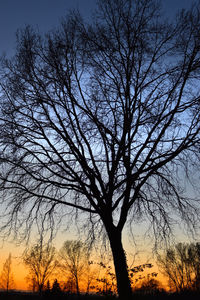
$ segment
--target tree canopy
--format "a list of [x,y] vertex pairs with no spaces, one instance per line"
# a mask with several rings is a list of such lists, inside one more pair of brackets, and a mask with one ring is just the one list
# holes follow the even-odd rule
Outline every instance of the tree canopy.
[[189,11],[181,11],[172,25],[164,21],[157,0],[101,0],[93,22],[87,25],[78,14],[72,14],[62,22],[59,30],[48,33],[44,38],[30,26],[18,32],[16,54],[12,59],[2,58],[1,79],[0,145],[1,149],[0,160],[1,164],[0,185],[3,205],[6,209],[6,220],[3,224],[8,231],[23,229],[26,236],[34,222],[43,219],[42,224],[48,223],[48,229],[55,227],[55,218],[64,216],[71,210],[86,212],[93,231],[100,224],[104,226],[110,242],[115,264],[119,291],[126,282],[129,287],[125,256],[121,241],[122,231],[128,220],[138,223],[142,218],[149,221],[156,236],[166,237],[171,233],[173,217],[178,215],[189,224],[195,227],[198,219],[198,202],[184,194],[184,185],[183,174],[189,175],[190,168],[199,167],[200,125],[199,121],[200,113],[199,73],[200,65],[200,13],[199,4],[194,5]]
[[55,258],[56,253],[55,249],[52,245],[48,244],[44,244],[43,242],[38,242],[38,243],[30,247],[30,249],[27,249],[23,256],[23,262],[29,271],[29,273],[27,277],[27,281],[29,282],[30,286],[33,290],[33,291],[37,291],[41,293],[44,289],[50,276],[52,276],[53,272],[54,272],[57,265],[58,264]]
[[3,265],[3,269],[1,273],[0,280],[0,288],[8,292],[9,290],[13,289],[15,285],[14,278],[12,270],[12,259],[11,252]]
[[170,288],[179,292],[186,290],[194,290],[198,291],[200,288],[199,284],[200,282],[200,243],[195,243],[197,244],[191,243],[192,244],[186,243],[178,243],[173,247],[166,249],[164,254],[158,256],[158,263],[165,276],[167,276],[169,283]]

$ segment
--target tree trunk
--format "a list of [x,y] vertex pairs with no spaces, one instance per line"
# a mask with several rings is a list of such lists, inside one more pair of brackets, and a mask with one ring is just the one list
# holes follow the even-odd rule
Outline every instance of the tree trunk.
[[79,281],[77,273],[75,276],[76,287],[76,291],[77,295],[80,295],[79,285]]
[[119,298],[122,299],[131,299],[132,295],[132,291],[128,272],[127,265],[126,257],[122,244],[122,238],[121,231],[120,231],[116,229],[118,228],[115,227],[111,228],[106,228],[107,230],[112,252],[117,282],[117,286]]

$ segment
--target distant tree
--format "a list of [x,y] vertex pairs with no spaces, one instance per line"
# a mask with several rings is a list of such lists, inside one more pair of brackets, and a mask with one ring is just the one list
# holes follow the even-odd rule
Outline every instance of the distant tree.
[[38,290],[38,285],[36,281],[35,277],[32,276],[32,277],[28,275],[26,278],[26,279],[28,283],[28,288],[32,290],[33,292],[37,292]]
[[48,279],[45,287],[45,293],[46,295],[50,295],[51,289],[50,281]]
[[3,269],[0,278],[0,287],[8,292],[9,290],[14,288],[14,282],[12,270],[11,265],[12,267],[12,261],[11,252],[3,265]]
[[94,263],[95,262],[87,260],[89,261],[88,262],[86,266],[86,269],[84,273],[85,273],[84,275],[84,279],[86,286],[86,293],[89,294],[91,290],[91,289],[95,289],[94,284],[96,280],[97,271],[94,265]]
[[193,272],[194,272],[193,289],[200,291],[200,243],[195,243],[197,244],[190,244],[189,250],[188,253],[188,259],[189,259],[192,266]]
[[57,266],[57,262],[55,259],[56,251],[54,247],[52,245],[48,244],[44,245],[43,243],[39,243],[35,245],[34,245],[24,253],[23,257],[23,261],[25,265],[28,269],[29,270],[29,274],[27,277],[27,281],[29,282],[33,289],[41,293],[43,291],[48,280],[55,270]]
[[57,279],[55,279],[52,285],[51,293],[55,295],[56,294],[62,293],[61,292],[61,288],[59,283]]
[[155,293],[163,290],[162,287],[161,282],[158,280],[154,278],[145,278],[142,282],[139,288],[135,289],[138,291],[136,292],[141,292],[143,294],[155,294]]
[[200,287],[200,243],[195,243],[197,244],[191,243],[192,244],[184,243],[180,243],[166,250],[164,254],[158,256],[158,263],[163,272],[168,278],[169,282],[169,286],[177,291],[183,291],[187,289],[191,289],[198,290]]
[[109,240],[113,256],[119,296],[128,299],[132,294],[125,253],[122,242],[122,233],[125,225],[144,220],[148,221],[156,237],[167,238],[172,230],[172,219],[179,217],[192,227],[199,219],[199,203],[183,192],[185,187],[183,177],[187,178],[192,168],[199,167],[200,123],[200,87],[199,83],[200,65],[200,3],[198,2],[189,10],[182,11],[171,24],[165,21],[157,0],[100,0],[93,20],[87,25],[79,15],[72,14],[64,21],[59,29],[43,37],[30,27],[18,32],[16,55],[10,59],[2,58],[1,78],[0,133],[0,186],[2,203],[6,210],[6,220],[2,227],[10,233],[11,231],[28,233],[32,225],[43,218],[43,223],[50,222],[49,228],[54,229],[57,220],[69,213],[79,216],[78,212],[85,213],[83,219],[90,224],[92,230],[103,226]]
[[78,240],[65,241],[59,253],[60,259],[60,269],[62,270],[63,274],[66,278],[70,278],[74,281],[76,288],[76,293],[80,295],[80,283],[81,279],[85,276],[87,276],[86,272],[89,261],[89,250],[86,244]]
[[62,286],[62,290],[64,291],[68,294],[73,294],[77,293],[77,291],[75,281],[73,277],[69,275],[69,277],[67,274],[67,279],[65,276],[65,280],[63,282]]

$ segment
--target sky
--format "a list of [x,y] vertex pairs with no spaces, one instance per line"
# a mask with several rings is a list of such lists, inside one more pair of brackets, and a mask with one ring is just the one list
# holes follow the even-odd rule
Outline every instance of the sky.
[[[0,0],[0,56],[4,53],[8,55],[14,54],[15,42],[15,36],[17,29],[22,28],[26,25],[32,25],[38,28],[43,33],[44,33],[58,26],[61,19],[63,17],[72,9],[79,9],[84,18],[89,21],[91,18],[91,11],[95,9],[96,0]],[[172,18],[177,10],[183,8],[187,8],[192,4],[193,0],[163,0],[163,8],[168,16]],[[12,252],[13,256],[19,256],[20,250],[23,248],[16,248],[13,244],[7,243],[0,250],[0,272],[1,274],[2,265],[10,252]],[[16,288],[20,289],[23,288],[25,283],[24,278],[26,274],[24,269],[19,260],[15,260],[13,267],[14,269],[14,273],[18,274],[17,277]]]
[[26,25],[30,25],[37,26],[41,32],[45,32],[53,28],[58,25],[62,17],[63,17],[67,14],[69,10],[74,9],[79,9],[85,18],[89,18],[91,10],[93,10],[95,6],[96,0],[0,0],[0,54],[2,51],[9,52],[14,48],[15,44],[15,34],[17,29],[22,28]]
[[[0,0],[0,56],[3,52],[7,54],[13,53],[15,45],[15,35],[17,29],[22,28],[26,25],[30,24],[38,27],[41,32],[45,32],[53,28],[59,24],[61,18],[65,16],[69,10],[74,9],[79,9],[82,14],[86,20],[91,18],[91,11],[94,10],[97,0]],[[163,7],[168,15],[173,15],[176,10],[180,8],[188,8],[193,1],[191,0],[163,0]]]

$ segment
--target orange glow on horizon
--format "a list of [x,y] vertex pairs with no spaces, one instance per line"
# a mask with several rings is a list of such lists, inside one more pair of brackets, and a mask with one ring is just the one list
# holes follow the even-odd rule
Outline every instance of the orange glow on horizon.
[[[15,284],[14,288],[17,290],[30,290],[29,284],[26,279],[27,274],[28,276],[28,271],[23,264],[21,257],[23,252],[24,248],[20,247],[16,247],[8,242],[0,251],[1,260],[0,261],[0,274],[2,270],[3,266],[10,252],[12,256],[12,266],[11,266]],[[145,276],[145,279],[148,273],[152,273],[155,272],[159,274],[154,279],[160,282],[163,288],[167,289],[167,280],[159,271],[157,265],[152,261],[150,260],[148,261],[154,265],[151,269],[147,269],[141,273],[141,277]],[[143,253],[138,260],[134,262],[133,266],[137,266],[141,264],[145,263],[146,260],[145,253]],[[55,275],[50,278],[51,285],[56,277],[59,283],[64,282],[63,278]],[[98,282],[94,279],[91,285],[96,287],[90,290],[90,292],[96,292],[96,288],[99,283],[100,287],[101,282]],[[98,267],[96,263],[91,269],[91,272],[93,272],[95,277],[97,277],[98,271]],[[86,290],[86,277],[80,286],[80,290]],[[100,278],[105,278],[109,281],[110,279],[105,277],[105,273],[102,269],[102,274],[100,274]],[[98,261],[94,257],[94,261]],[[140,275],[136,274],[136,277]],[[142,280],[139,282],[142,283]],[[65,282],[67,281],[65,278]],[[103,282],[102,285],[103,287]]]
[[[16,259],[13,258],[12,261],[12,271],[14,279],[15,284],[14,289],[19,290],[30,290],[28,282],[26,281],[26,277],[28,274],[27,270],[26,269],[23,265],[23,263],[21,263]],[[167,283],[166,278],[159,273],[155,280],[157,280],[161,283],[161,287],[166,288],[167,288]],[[157,268],[156,267],[154,268],[153,266],[152,270],[148,270],[143,273],[141,273],[141,276],[145,276],[146,278],[147,273],[156,272],[157,272]],[[86,283],[82,283],[80,286],[80,290],[82,291],[86,291]],[[57,276],[53,276],[50,280],[51,284],[56,277]],[[59,277],[58,280],[59,283],[62,283],[64,280],[63,281],[61,277]],[[91,289],[90,292],[95,292],[97,291],[95,287],[94,289]],[[136,285],[136,288],[140,286],[142,283],[142,279],[139,284]],[[109,282],[110,278],[106,278],[108,281]],[[2,269],[2,261],[1,263],[1,271]],[[95,281],[94,283],[91,285],[95,285]],[[98,283],[99,282],[96,282],[96,286]],[[5,260],[4,258],[3,262],[3,264]]]

